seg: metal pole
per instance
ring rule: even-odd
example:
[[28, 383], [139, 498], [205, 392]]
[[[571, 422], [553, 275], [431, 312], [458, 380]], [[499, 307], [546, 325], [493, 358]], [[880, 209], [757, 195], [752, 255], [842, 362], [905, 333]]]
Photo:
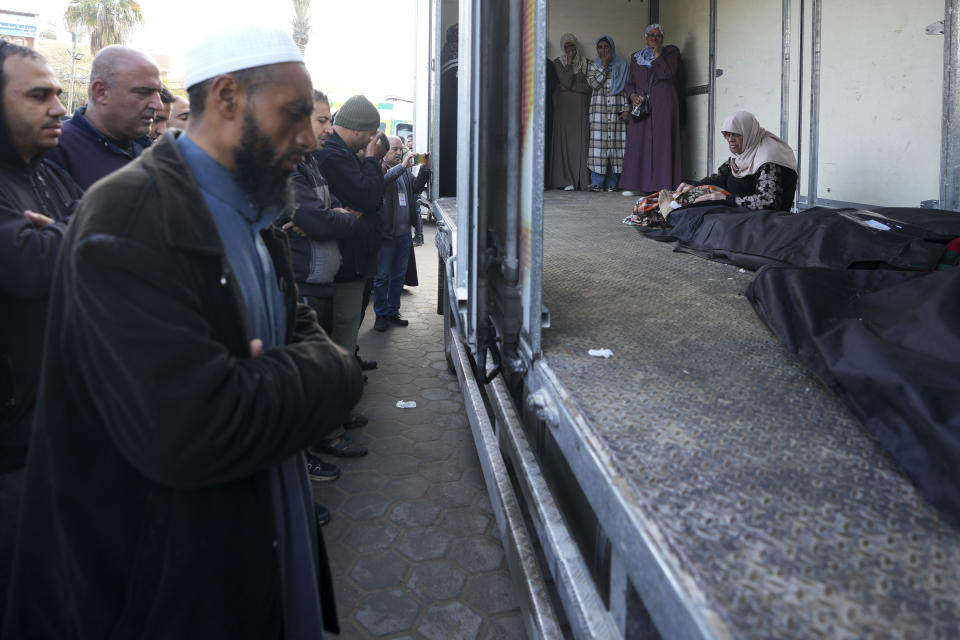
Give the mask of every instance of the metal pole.
[[818, 156], [819, 122], [820, 79], [821, 71], [821, 34], [822, 0], [813, 0], [812, 13], [813, 32], [812, 36], [811, 51], [812, 64], [811, 71], [810, 122], [810, 149], [808, 187], [808, 205], [812, 206], [816, 203], [818, 186]]
[[803, 142], [803, 114], [804, 92], [804, 49], [805, 43], [804, 39], [805, 33], [805, 0], [800, 0], [799, 7], [799, 46], [798, 75], [798, 100], [797, 131], [797, 209], [799, 209], [800, 191], [801, 185]]
[[73, 47], [71, 57], [71, 65], [70, 86], [68, 99], [67, 114], [68, 116], [72, 116], [73, 112], [75, 80], [75, 71], [77, 56], [77, 35], [75, 32], [71, 32], [73, 43]]
[[716, 51], [717, 29], [717, 0], [710, 0], [709, 32], [709, 83], [708, 106], [708, 131], [707, 154], [707, 170], [706, 175], [710, 175], [714, 170], [714, 150], [716, 127], [715, 117], [716, 99]]
[[940, 208], [960, 212], [960, 0], [946, 0], [944, 22], [944, 70], [941, 149]]
[[791, 0], [782, 0], [782, 56], [781, 67], [780, 136], [784, 141], [789, 141], [789, 108], [790, 86], [791, 42]]
[[[518, 250], [520, 195], [520, 125], [522, 96], [520, 91], [521, 79], [518, 72], [524, 65], [521, 59], [523, 18], [523, 6], [519, 0], [512, 0], [509, 4], [507, 67], [513, 75], [506, 88], [507, 122], [507, 138], [505, 146], [505, 157], [507, 186], [506, 201], [505, 257], [501, 267], [504, 280], [508, 286], [515, 286], [519, 277], [518, 264]], [[542, 61], [535, 56], [535, 65], [539, 65]], [[553, 96], [545, 96], [549, 101]]]

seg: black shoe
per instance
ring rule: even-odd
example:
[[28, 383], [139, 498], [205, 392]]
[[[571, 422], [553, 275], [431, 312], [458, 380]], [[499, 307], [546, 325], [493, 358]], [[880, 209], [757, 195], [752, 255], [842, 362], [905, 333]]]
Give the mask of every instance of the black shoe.
[[595, 185], [591, 184], [590, 186], [589, 184], [588, 191], [591, 192], [595, 193], [601, 191], [601, 186], [599, 185]]
[[320, 457], [307, 453], [307, 470], [311, 480], [322, 482], [334, 481], [340, 477], [341, 471], [337, 465], [323, 462]]
[[387, 317], [383, 316], [377, 316], [375, 322], [374, 326], [374, 330], [380, 332], [384, 332], [388, 327], [388, 322]]
[[352, 415], [348, 421], [344, 422], [342, 426], [346, 429], [354, 429], [362, 427], [368, 425], [368, 420], [365, 416], [359, 415]]
[[320, 504], [315, 504], [315, 512], [318, 526], [322, 526], [330, 522], [331, 517], [331, 513], [328, 508]]
[[356, 358], [361, 369], [363, 371], [376, 369], [378, 365], [378, 361], [369, 360], [365, 360], [357, 354]]
[[330, 442], [326, 442], [321, 445], [314, 447], [318, 450], [335, 456], [348, 458], [365, 456], [368, 451], [366, 447], [344, 436], [337, 439], [336, 444], [331, 444]]
[[409, 321], [403, 318], [399, 313], [389, 316], [385, 318], [387, 322], [396, 326], [402, 327], [406, 327], [409, 325]]

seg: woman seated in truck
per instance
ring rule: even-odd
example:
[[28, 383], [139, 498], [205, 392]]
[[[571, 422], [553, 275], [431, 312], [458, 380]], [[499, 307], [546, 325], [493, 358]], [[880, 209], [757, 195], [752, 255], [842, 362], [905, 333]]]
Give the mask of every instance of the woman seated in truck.
[[721, 187], [731, 194], [725, 197], [719, 193], [707, 193], [697, 198], [696, 203], [702, 203], [713, 200], [725, 200], [728, 204], [756, 210], [774, 210], [789, 211], [793, 206], [797, 182], [797, 162], [794, 152], [781, 138], [762, 128], [753, 114], [741, 110], [727, 117], [722, 124], [721, 132], [729, 147], [731, 155], [719, 168], [716, 173], [694, 184], [680, 183], [676, 192], [681, 193], [699, 185], [713, 185]]

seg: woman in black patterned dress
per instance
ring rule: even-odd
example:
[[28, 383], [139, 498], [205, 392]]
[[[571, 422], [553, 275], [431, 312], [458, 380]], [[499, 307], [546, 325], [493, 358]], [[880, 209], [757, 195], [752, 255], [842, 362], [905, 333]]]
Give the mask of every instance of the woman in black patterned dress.
[[[760, 127], [756, 118], [748, 112], [741, 111], [725, 118], [720, 131], [729, 145], [731, 156], [721, 165], [716, 173], [692, 185], [681, 183], [676, 190], [682, 193], [693, 186], [706, 185], [718, 186], [731, 193], [725, 199], [728, 204], [755, 210], [763, 209], [789, 211], [793, 206], [797, 182], [797, 164], [794, 152], [782, 139]], [[694, 201], [700, 203], [724, 199], [722, 194], [708, 193]]]

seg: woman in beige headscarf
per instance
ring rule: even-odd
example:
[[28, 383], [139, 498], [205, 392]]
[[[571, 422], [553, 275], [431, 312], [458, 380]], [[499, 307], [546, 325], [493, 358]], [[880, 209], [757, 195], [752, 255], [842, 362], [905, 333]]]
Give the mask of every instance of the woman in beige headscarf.
[[552, 137], [549, 184], [555, 187], [570, 190], [586, 188], [589, 182], [586, 154], [589, 141], [588, 109], [592, 90], [585, 78], [588, 64], [582, 53], [575, 37], [568, 33], [561, 36], [562, 55], [553, 60], [559, 82], [553, 96], [555, 101], [552, 131], [548, 132]]
[[[757, 210], [761, 209], [789, 211], [793, 205], [797, 182], [797, 164], [794, 152], [781, 138], [761, 128], [755, 116], [746, 111], [739, 111], [727, 117], [722, 124], [721, 133], [727, 142], [731, 155], [719, 168], [717, 173], [699, 181], [696, 185], [716, 185], [731, 193], [725, 201], [731, 205]], [[709, 193], [697, 199], [696, 203], [724, 199], [721, 194]], [[677, 191], [682, 193], [693, 186], [682, 182]]]

